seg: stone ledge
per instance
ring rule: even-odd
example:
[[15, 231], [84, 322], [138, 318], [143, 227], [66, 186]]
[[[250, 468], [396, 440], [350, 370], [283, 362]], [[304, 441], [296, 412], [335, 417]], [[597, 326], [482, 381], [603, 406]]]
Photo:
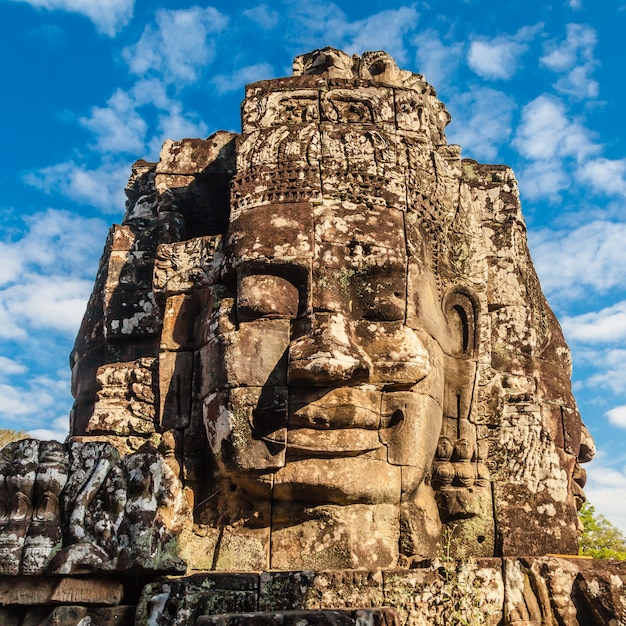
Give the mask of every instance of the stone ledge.
[[55, 604], [60, 605], [79, 604], [118, 605], [123, 599], [123, 583], [104, 578], [46, 577], [32, 576], [34, 577], [0, 577], [0, 605], [22, 605]]
[[398, 614], [392, 607], [380, 607], [378, 608], [350, 609], [300, 610], [276, 612], [233, 613], [199, 617], [195, 626], [354, 626], [358, 625], [377, 626], [399, 626]]

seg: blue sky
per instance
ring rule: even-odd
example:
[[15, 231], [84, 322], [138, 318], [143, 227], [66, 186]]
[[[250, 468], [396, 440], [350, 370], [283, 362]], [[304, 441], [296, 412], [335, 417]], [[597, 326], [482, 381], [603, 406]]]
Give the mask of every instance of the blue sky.
[[0, 247], [0, 428], [26, 429], [38, 437], [66, 436], [70, 405], [68, 356], [89, 294], [109, 224], [121, 221], [124, 207], [123, 187], [134, 159], [156, 160], [164, 138], [204, 137], [219, 129], [239, 131], [239, 107], [245, 82], [291, 74], [292, 56], [329, 44], [350, 53], [384, 49], [395, 56], [401, 67], [423, 73], [453, 114], [447, 140], [463, 145], [463, 155], [480, 161], [511, 164], [518, 175], [531, 248], [542, 283], [573, 351], [575, 391], [582, 415], [598, 445], [597, 460], [588, 467], [588, 497], [595, 507], [626, 531], [626, 123], [625, 106], [626, 0], [604, 0], [600, 5], [589, 0], [450, 0], [433, 2], [278, 0], [268, 3], [219, 1], [201, 5], [181, 0], [0, 0], [0, 69], [4, 95], [0, 99], [3, 145], [0, 155], [1, 216]]

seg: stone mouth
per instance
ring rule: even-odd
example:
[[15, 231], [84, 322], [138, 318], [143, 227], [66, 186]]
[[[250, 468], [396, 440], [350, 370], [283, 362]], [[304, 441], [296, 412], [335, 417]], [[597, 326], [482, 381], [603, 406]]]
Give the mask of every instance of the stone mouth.
[[379, 438], [378, 430], [359, 428], [350, 428], [330, 430], [323, 430], [311, 428], [299, 428], [287, 430], [287, 452], [296, 455], [328, 457], [354, 456], [378, 449], [382, 445]]
[[[289, 456], [299, 458], [336, 458], [357, 456], [379, 449], [382, 445], [378, 429], [348, 428], [333, 429], [296, 428], [287, 430], [286, 437], [286, 451]], [[266, 443], [274, 445], [285, 445], [284, 433], [277, 432], [261, 437]]]

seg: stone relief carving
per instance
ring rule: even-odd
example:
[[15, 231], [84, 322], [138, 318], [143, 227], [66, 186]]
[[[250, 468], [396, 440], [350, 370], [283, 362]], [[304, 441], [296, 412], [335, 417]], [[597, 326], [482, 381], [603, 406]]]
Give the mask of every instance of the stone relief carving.
[[109, 443], [92, 441], [71, 443], [69, 447], [56, 442], [43, 442], [27, 439], [6, 446], [1, 452], [6, 489], [2, 494], [3, 511], [7, 511], [0, 521], [0, 566], [3, 575], [80, 574], [91, 572], [141, 570], [171, 572], [185, 571], [182, 537], [191, 527], [191, 512], [178, 478], [158, 451], [147, 443], [140, 451], [122, 458], [116, 448]]

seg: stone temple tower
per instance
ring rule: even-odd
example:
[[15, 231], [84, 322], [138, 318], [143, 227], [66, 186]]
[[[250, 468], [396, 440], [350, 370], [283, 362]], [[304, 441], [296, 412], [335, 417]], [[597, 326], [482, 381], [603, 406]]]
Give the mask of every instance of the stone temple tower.
[[[2, 451], [4, 523], [0, 516], [0, 564], [5, 575], [62, 577], [115, 575], [136, 612], [135, 624], [216, 624], [210, 614], [293, 609], [346, 609], [357, 605], [405, 623], [448, 623], [442, 603], [451, 579], [436, 569], [441, 555], [475, 563], [466, 594], [476, 594], [487, 624], [541, 624], [546, 615], [581, 615], [580, 597], [561, 588], [574, 565], [545, 555], [578, 553], [578, 509], [583, 502], [584, 463], [593, 457], [593, 443], [582, 422], [571, 391], [569, 353], [559, 326], [542, 293], [528, 250], [516, 181], [510, 168], [461, 158], [461, 147], [446, 143], [447, 111], [423, 76], [401, 69], [384, 51], [352, 56], [328, 47], [295, 58], [293, 76], [249, 84], [242, 105], [242, 134], [219, 131], [207, 139], [166, 140], [158, 163], [136, 162], [128, 186], [125, 219], [110, 230], [86, 313], [71, 357], [74, 403], [69, 441], [63, 446], [27, 440]], [[178, 582], [159, 581], [162, 574], [188, 574]], [[548, 599], [559, 594], [558, 609]]]

